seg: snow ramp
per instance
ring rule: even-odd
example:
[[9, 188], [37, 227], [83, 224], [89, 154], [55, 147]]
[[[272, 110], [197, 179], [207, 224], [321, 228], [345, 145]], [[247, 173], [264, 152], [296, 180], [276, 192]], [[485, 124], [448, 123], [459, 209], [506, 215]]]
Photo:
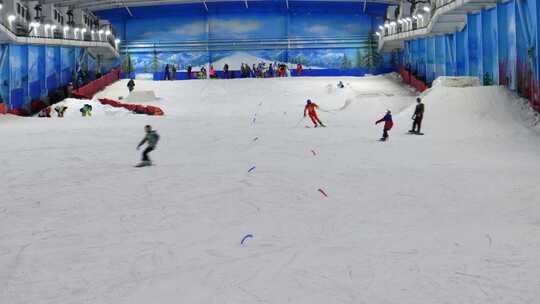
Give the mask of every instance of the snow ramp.
[[[467, 87], [456, 87], [438, 86], [426, 91], [421, 97], [426, 107], [423, 125], [423, 130], [431, 135], [465, 139], [467, 138], [482, 137], [487, 138], [505, 136], [513, 137], [530, 132], [536, 123], [533, 111], [527, 106], [526, 102], [503, 87], [495, 86]], [[403, 122], [414, 114], [415, 105], [411, 105], [408, 109], [399, 115], [399, 129], [404, 130], [411, 127]]]

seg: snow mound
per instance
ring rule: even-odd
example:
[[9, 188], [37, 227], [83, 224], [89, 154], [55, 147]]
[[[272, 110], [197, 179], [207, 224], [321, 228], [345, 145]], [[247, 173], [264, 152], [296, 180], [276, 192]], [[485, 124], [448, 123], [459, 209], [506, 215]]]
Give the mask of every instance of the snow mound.
[[125, 102], [134, 103], [147, 103], [154, 102], [158, 100], [158, 98], [153, 90], [142, 90], [140, 91], [136, 90], [132, 92], [124, 99]]
[[[521, 98], [502, 86], [455, 87], [439, 86], [434, 86], [423, 95], [422, 99], [426, 106], [425, 121], [425, 128], [431, 132], [436, 132], [447, 138], [458, 138], [462, 139], [506, 136], [511, 137], [522, 137], [524, 133], [530, 132], [532, 128], [537, 128], [538, 122], [538, 115], [528, 104], [526, 100]], [[411, 116], [414, 111], [414, 104], [401, 114], [406, 117]]]
[[441, 86], [446, 87], [476, 87], [480, 86], [480, 81], [478, 77], [458, 77], [440, 76], [433, 82], [432, 87], [437, 87]]

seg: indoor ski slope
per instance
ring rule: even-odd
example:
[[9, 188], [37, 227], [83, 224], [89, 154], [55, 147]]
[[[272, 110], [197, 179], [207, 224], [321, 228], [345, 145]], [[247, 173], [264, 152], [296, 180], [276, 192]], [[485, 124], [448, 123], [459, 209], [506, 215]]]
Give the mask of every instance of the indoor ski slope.
[[[540, 299], [540, 139], [522, 102], [500, 88], [437, 88], [426, 94], [425, 136], [407, 135], [416, 95], [387, 76], [360, 78], [341, 78], [348, 86], [342, 90], [335, 88], [339, 78], [264, 79], [166, 82], [137, 81], [136, 90], [155, 90], [165, 117], [124, 114], [107, 115], [107, 109], [96, 110], [92, 118], [83, 118], [75, 112], [63, 119], [0, 117], [0, 166], [0, 303], [12, 304], [71, 303], [152, 304], [330, 303], [402, 304], [437, 303], [538, 303]], [[156, 166], [136, 169], [140, 154], [135, 149], [149, 123], [162, 135], [158, 149], [151, 154]], [[302, 119], [303, 104], [308, 97], [321, 106], [320, 116], [329, 128], [306, 128], [310, 123]], [[378, 142], [383, 126], [373, 124], [389, 108], [393, 111], [395, 124], [389, 142]], [[118, 82], [99, 95], [115, 99], [127, 96], [126, 82]], [[239, 243], [248, 233], [254, 237]]]

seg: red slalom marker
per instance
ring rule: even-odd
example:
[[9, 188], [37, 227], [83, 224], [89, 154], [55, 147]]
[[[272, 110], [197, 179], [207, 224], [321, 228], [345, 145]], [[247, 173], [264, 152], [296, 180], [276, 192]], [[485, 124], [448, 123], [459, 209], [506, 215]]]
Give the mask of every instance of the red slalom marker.
[[315, 156], [317, 155], [315, 151], [313, 150], [310, 151], [313, 153], [314, 157]]
[[328, 196], [325, 192], [325, 191], [320, 188], [317, 190], [323, 195], [326, 197], [328, 197]]

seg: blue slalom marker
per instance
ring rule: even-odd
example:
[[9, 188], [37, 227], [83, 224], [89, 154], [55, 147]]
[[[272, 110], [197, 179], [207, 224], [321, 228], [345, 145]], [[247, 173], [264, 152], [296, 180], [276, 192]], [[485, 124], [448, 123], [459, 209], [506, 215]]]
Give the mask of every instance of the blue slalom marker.
[[248, 173], [253, 172], [251, 171], [255, 170], [256, 166], [251, 167], [248, 171]]
[[253, 235], [252, 234], [249, 234], [245, 235], [241, 241], [241, 245], [243, 245], [245, 241], [249, 238], [253, 238]]

